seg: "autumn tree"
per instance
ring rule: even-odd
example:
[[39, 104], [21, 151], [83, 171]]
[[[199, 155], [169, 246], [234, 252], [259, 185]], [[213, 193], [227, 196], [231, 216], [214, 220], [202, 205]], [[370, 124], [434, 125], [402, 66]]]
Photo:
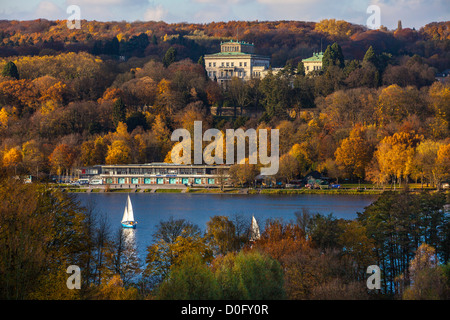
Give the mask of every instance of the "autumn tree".
[[153, 283], [157, 284], [168, 277], [172, 267], [180, 265], [187, 254], [198, 254], [202, 257], [203, 261], [211, 261], [212, 255], [210, 248], [206, 245], [205, 240], [198, 227], [182, 219], [177, 220], [171, 219], [165, 222], [160, 222], [154, 235], [154, 243], [147, 248], [147, 252], [146, 261], [147, 265], [144, 273]]
[[343, 20], [329, 19], [325, 19], [315, 24], [315, 29], [316, 31], [328, 34], [336, 38], [348, 38], [354, 31], [351, 24]]
[[17, 166], [21, 163], [22, 159], [22, 154], [19, 150], [19, 149], [14, 147], [7, 150], [3, 151], [2, 162], [3, 167], [7, 169], [7, 170], [11, 170], [15, 173], [17, 173]]
[[313, 164], [313, 160], [310, 152], [309, 147], [307, 142], [301, 142], [303, 143], [298, 143], [294, 144], [289, 152], [289, 155], [293, 157], [297, 160], [298, 164], [298, 173], [303, 176], [307, 174], [307, 173], [311, 168]]
[[300, 167], [299, 163], [296, 158], [292, 155], [288, 153], [281, 156], [279, 166], [279, 170], [277, 176], [283, 179], [288, 183], [299, 175], [300, 171]]
[[96, 293], [95, 298], [99, 300], [136, 300], [138, 296], [137, 289], [132, 287], [128, 288], [125, 287], [123, 282], [119, 275], [114, 275], [113, 277], [104, 283], [101, 284], [98, 289], [98, 293]]
[[229, 252], [239, 250], [242, 239], [239, 239], [236, 233], [236, 228], [233, 222], [225, 216], [213, 216], [207, 223], [206, 238], [210, 245], [213, 249], [215, 255], [221, 254], [224, 255]]
[[222, 295], [221, 294], [219, 285], [210, 267], [205, 264], [201, 256], [197, 252], [186, 254], [180, 264], [171, 269], [170, 273], [170, 277], [159, 286], [157, 290], [157, 298], [164, 300], [205, 300], [220, 299]]
[[99, 136], [94, 140], [88, 140], [82, 143], [81, 148], [81, 153], [80, 158], [83, 166], [89, 166], [101, 164], [105, 163], [105, 158], [107, 153], [107, 149], [108, 149], [103, 137]]
[[108, 148], [108, 149], [105, 160], [106, 164], [129, 164], [131, 161], [131, 149], [128, 145], [126, 141], [120, 140], [116, 140], [112, 142], [112, 143]]
[[373, 150], [373, 146], [365, 139], [364, 135], [365, 131], [363, 127], [359, 126], [355, 126], [350, 133], [350, 136], [342, 141], [340, 145], [336, 150], [335, 154], [336, 158], [336, 162], [346, 174], [349, 177], [353, 177], [364, 178], [365, 170], [366, 167], [369, 163], [372, 157]]
[[55, 148], [49, 157], [49, 161], [51, 166], [53, 170], [57, 175], [61, 175], [64, 171], [68, 174], [68, 170], [72, 167], [75, 159], [75, 153], [73, 149], [69, 145], [65, 144], [58, 144]]
[[250, 185], [254, 183], [255, 179], [258, 174], [257, 166], [253, 164], [250, 164], [247, 163], [243, 164], [235, 164], [230, 167], [229, 174], [231, 182], [235, 185], [239, 185], [242, 187], [246, 185]]
[[378, 145], [374, 154], [378, 162], [379, 168], [381, 173], [391, 176], [394, 179], [398, 179], [400, 184], [402, 179], [408, 180], [407, 179], [412, 170], [413, 158], [416, 147], [422, 138], [413, 132], [412, 133], [398, 132], [391, 136], [385, 137]]
[[15, 179], [0, 180], [0, 223], [2, 227], [0, 231], [0, 271], [2, 275], [0, 279], [0, 298], [5, 299], [79, 299], [81, 290], [69, 290], [66, 285], [67, 275], [66, 270], [69, 265], [83, 265], [87, 255], [85, 250], [89, 237], [84, 224], [85, 212], [71, 195], [63, 193], [54, 188], [50, 189], [38, 184], [25, 184]]
[[306, 241], [305, 232], [298, 224], [286, 223], [279, 219], [268, 219], [265, 224], [264, 230], [261, 234], [261, 238], [254, 243], [254, 248], [260, 249], [275, 259], [282, 262], [284, 257], [307, 248], [310, 244]]
[[26, 142], [22, 146], [23, 164], [26, 169], [30, 174], [35, 173], [37, 177], [39, 174], [39, 170], [44, 168], [45, 163], [44, 154], [40, 148], [40, 146], [37, 141], [31, 140]]
[[403, 294], [403, 299], [408, 300], [439, 300], [448, 298], [449, 288], [447, 287], [446, 278], [444, 273], [443, 266], [439, 264], [438, 258], [433, 247], [423, 243], [417, 248], [415, 257], [411, 262], [409, 268], [409, 274], [411, 285], [407, 287]]

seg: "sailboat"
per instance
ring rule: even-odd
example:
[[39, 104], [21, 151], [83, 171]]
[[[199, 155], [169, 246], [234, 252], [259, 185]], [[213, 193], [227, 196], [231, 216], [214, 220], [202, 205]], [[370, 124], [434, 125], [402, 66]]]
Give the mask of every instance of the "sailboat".
[[252, 214], [252, 221], [250, 233], [250, 241], [252, 241], [252, 242], [257, 240], [260, 239], [260, 232], [258, 224], [254, 216]]
[[128, 194], [127, 203], [125, 207], [124, 212], [124, 214], [121, 223], [124, 229], [125, 228], [136, 228], [136, 226], [137, 222], [134, 219], [134, 215], [131, 200], [129, 195]]

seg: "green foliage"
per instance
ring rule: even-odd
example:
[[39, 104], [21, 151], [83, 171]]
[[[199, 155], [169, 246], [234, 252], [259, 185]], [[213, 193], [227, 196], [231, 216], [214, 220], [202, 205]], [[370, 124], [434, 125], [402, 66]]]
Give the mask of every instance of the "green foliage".
[[231, 221], [225, 216], [213, 216], [207, 223], [206, 239], [208, 240], [210, 245], [213, 249], [215, 254], [220, 254], [224, 255], [239, 248], [240, 240], [236, 234], [236, 228], [232, 221]]
[[176, 61], [177, 51], [174, 47], [170, 47], [166, 52], [163, 58], [163, 62], [165, 67], [167, 68], [170, 65]]
[[117, 126], [119, 122], [125, 122], [126, 118], [126, 108], [124, 103], [122, 99], [120, 98], [119, 98], [114, 102], [112, 116], [114, 125]]
[[175, 220], [172, 218], [168, 221], [161, 221], [154, 235], [154, 243], [147, 248], [147, 252], [146, 260], [147, 266], [145, 271], [145, 275], [151, 278], [158, 283], [164, 280], [169, 276], [171, 269], [181, 264], [187, 254], [196, 254], [202, 257], [204, 262], [212, 260], [212, 253], [200, 231], [198, 226], [192, 224], [183, 219]]
[[383, 286], [383, 292], [394, 294], [398, 293], [398, 278], [408, 267], [409, 262], [413, 259], [415, 250], [421, 243], [425, 243], [435, 248], [438, 259], [446, 263], [449, 258], [448, 250], [449, 236], [446, 232], [449, 221], [442, 209], [446, 201], [445, 194], [424, 192], [416, 194], [405, 192], [399, 193], [385, 192], [361, 214], [358, 215], [358, 220], [367, 230], [368, 235], [374, 242], [378, 264], [383, 270], [385, 276]]
[[338, 248], [340, 247], [339, 238], [343, 232], [339, 225], [339, 221], [331, 214], [327, 215], [315, 214], [311, 218], [307, 225], [308, 233], [312, 241], [316, 246], [322, 250]]
[[344, 66], [344, 56], [342, 52], [342, 50], [339, 44], [335, 42], [332, 45], [328, 45], [323, 55], [322, 64], [323, 62], [322, 68], [325, 72], [328, 67], [333, 66], [338, 66], [339, 68], [343, 68]]
[[283, 285], [283, 272], [279, 262], [262, 253], [256, 251], [246, 252], [242, 251], [237, 254], [230, 253], [223, 258], [215, 273], [223, 293], [223, 299], [263, 300], [270, 300], [283, 299], [285, 296]]
[[305, 69], [304, 65], [302, 61], [301, 60], [298, 64], [297, 69], [296, 71], [298, 75], [305, 76]]
[[366, 52], [363, 59], [363, 62], [369, 62], [375, 65], [377, 65], [377, 59], [376, 55], [372, 46], [370, 46]]
[[203, 260], [199, 255], [193, 253], [185, 256], [181, 264], [175, 267], [171, 270], [170, 275], [159, 287], [157, 291], [157, 298], [163, 300], [204, 300], [219, 299], [221, 298], [221, 294], [219, 286], [210, 268], [205, 264]]
[[72, 196], [55, 190], [51, 190], [36, 184], [24, 184], [16, 180], [8, 179], [0, 182], [0, 245], [0, 298], [5, 299], [76, 299], [77, 293], [67, 288], [62, 280], [68, 278], [65, 274], [65, 268], [70, 265], [83, 265], [83, 261], [87, 257], [85, 249], [89, 242], [84, 223], [85, 213]]
[[14, 78], [18, 80], [19, 79], [19, 75], [17, 67], [11, 60], [4, 65], [2, 72], [2, 76]]

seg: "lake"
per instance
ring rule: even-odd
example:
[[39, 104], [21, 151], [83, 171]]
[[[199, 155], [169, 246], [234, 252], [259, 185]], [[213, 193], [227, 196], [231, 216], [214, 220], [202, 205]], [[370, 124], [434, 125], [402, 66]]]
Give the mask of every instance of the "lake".
[[133, 205], [135, 219], [138, 223], [137, 228], [129, 232], [133, 236], [140, 256], [144, 256], [146, 247], [152, 243], [152, 236], [156, 226], [161, 220], [166, 221], [172, 216], [176, 219], [185, 219], [199, 226], [202, 230], [206, 230], [206, 223], [212, 216], [221, 215], [232, 217], [237, 214], [249, 219], [254, 215], [258, 222], [261, 230], [263, 230], [265, 220], [271, 218], [281, 218], [285, 221], [295, 221], [295, 212], [300, 211], [304, 208], [308, 209], [310, 213], [333, 214], [336, 218], [352, 219], [356, 218], [358, 212], [363, 212], [364, 208], [376, 200], [378, 196], [370, 195], [332, 195], [308, 194], [286, 195], [271, 195], [257, 194], [253, 195], [229, 194], [200, 194], [178, 193], [78, 193], [77, 197], [83, 205], [93, 200], [97, 212], [105, 214], [112, 229], [121, 228], [121, 221], [127, 197], [129, 194]]

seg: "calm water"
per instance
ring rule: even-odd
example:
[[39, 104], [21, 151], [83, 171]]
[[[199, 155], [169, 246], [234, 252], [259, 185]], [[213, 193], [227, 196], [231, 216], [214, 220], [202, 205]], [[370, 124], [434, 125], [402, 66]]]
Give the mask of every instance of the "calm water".
[[[152, 243], [152, 235], [157, 224], [162, 220], [167, 220], [172, 216], [176, 219], [185, 219], [198, 225], [204, 231], [206, 227], [206, 223], [212, 216], [223, 215], [231, 217], [237, 214], [249, 219], [254, 215], [263, 230], [265, 220], [269, 218], [281, 218], [285, 221], [295, 220], [295, 212], [307, 207], [311, 213], [332, 214], [338, 218], [351, 219], [355, 218], [357, 212], [363, 212], [364, 208], [376, 200], [378, 196], [364, 195], [264, 195], [212, 194], [166, 193], [131, 193], [130, 197], [133, 205], [135, 219], [138, 223], [136, 230], [129, 230], [130, 236], [134, 237], [141, 257], [145, 254], [146, 247]], [[122, 217], [128, 193], [81, 193], [76, 195], [83, 206], [92, 200], [95, 204], [96, 211], [105, 214], [112, 229], [121, 228], [120, 222]]]

